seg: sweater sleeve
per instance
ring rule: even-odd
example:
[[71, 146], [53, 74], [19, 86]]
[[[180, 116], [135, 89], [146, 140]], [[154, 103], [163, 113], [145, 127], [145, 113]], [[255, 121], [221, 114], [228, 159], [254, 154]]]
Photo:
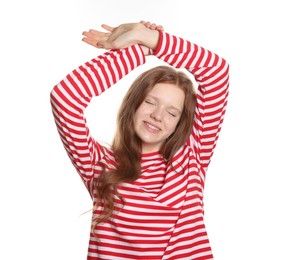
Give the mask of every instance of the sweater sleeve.
[[198, 161], [204, 169], [206, 171], [212, 156], [218, 137], [221, 127], [227, 103], [229, 80], [229, 66], [225, 60], [216, 54], [202, 47], [176, 36], [171, 35], [165, 32], [160, 31], [160, 38], [157, 49], [153, 54], [175, 68], [185, 68], [193, 75], [197, 84], [197, 103], [192, 132], [189, 140], [189, 144], [195, 152]]
[[90, 102], [92, 97], [99, 95], [127, 74], [132, 70], [145, 62], [145, 57], [139, 45], [135, 45], [122, 50], [111, 50], [99, 56], [84, 64], [65, 77], [62, 81], [53, 88], [50, 95], [52, 110], [57, 128], [65, 149], [73, 164], [83, 180], [89, 191], [91, 187], [91, 183], [94, 173], [94, 163], [100, 161], [103, 156], [103, 150], [99, 144], [90, 135], [89, 129], [86, 124], [86, 120], [83, 112]]

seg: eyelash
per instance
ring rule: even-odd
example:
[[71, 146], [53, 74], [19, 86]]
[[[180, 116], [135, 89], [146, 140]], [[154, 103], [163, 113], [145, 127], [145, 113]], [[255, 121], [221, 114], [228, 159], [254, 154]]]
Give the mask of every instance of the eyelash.
[[150, 101], [146, 100], [144, 101], [148, 104], [154, 105], [154, 103]]
[[[151, 101], [147, 100], [145, 100], [145, 103], [152, 105], [155, 105], [155, 103]], [[176, 117], [176, 115], [170, 112], [167, 113], [173, 117]]]

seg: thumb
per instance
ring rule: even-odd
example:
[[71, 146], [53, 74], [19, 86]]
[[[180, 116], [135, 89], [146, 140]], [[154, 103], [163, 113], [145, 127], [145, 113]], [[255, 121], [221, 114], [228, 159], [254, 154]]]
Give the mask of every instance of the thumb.
[[101, 27], [108, 31], [112, 32], [115, 28], [116, 27], [112, 27], [106, 24], [102, 24]]

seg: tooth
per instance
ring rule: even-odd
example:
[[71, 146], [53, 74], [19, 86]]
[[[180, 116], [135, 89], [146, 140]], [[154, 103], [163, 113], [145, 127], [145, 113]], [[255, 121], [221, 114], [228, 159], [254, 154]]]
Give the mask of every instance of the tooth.
[[159, 130], [159, 129], [147, 123], [146, 123], [149, 127], [155, 130]]

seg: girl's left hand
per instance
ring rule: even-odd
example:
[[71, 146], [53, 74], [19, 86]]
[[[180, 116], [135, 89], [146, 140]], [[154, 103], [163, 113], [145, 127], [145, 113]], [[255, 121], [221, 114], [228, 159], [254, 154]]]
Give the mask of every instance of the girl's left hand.
[[163, 27], [159, 25], [153, 23], [141, 21], [140, 23], [134, 23], [122, 24], [117, 27], [112, 27], [103, 23], [102, 28], [106, 30], [106, 32], [99, 31], [92, 29], [88, 31], [83, 32], [84, 37], [82, 40], [86, 43], [92, 46], [97, 48], [112, 49], [120, 49], [128, 47], [135, 44], [141, 44], [141, 46], [145, 55], [150, 55], [153, 43], [147, 46], [150, 39], [154, 37], [152, 32], [149, 36], [149, 32], [153, 31], [163, 30]]
[[112, 49], [122, 49], [130, 46], [136, 44], [140, 43], [140, 40], [145, 32], [145, 31], [150, 29], [148, 29], [140, 23], [130, 23], [126, 24], [122, 24], [117, 27], [112, 27], [103, 23], [102, 28], [108, 31], [107, 32], [103, 32], [91, 29], [87, 32], [83, 32], [84, 37], [82, 40], [87, 43], [97, 48]]
[[164, 30], [163, 26], [159, 25], [154, 24], [156, 23], [151, 23], [148, 21], [146, 22], [142, 20], [142, 21], [139, 22], [141, 23], [146, 27], [152, 30], [158, 30], [162, 31]]
[[93, 29], [88, 30], [90, 31], [85, 31], [81, 34], [85, 37], [81, 40], [88, 44], [94, 47], [99, 48], [103, 48], [103, 46], [99, 43], [107, 41], [112, 31], [116, 28], [111, 27], [107, 25], [102, 25], [102, 29], [103, 28], [107, 30], [107, 32], [104, 32]]

